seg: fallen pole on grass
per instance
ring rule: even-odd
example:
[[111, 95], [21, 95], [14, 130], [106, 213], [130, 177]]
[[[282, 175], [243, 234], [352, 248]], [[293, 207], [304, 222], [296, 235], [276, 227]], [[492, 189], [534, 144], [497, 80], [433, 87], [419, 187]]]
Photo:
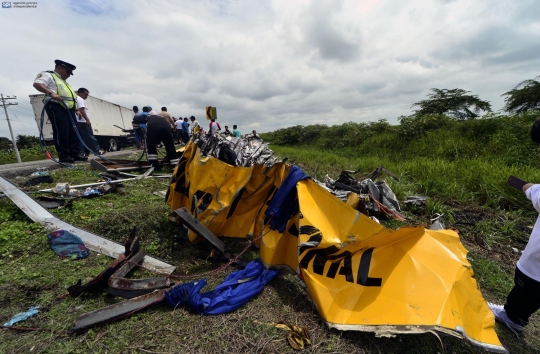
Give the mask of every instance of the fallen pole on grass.
[[[25, 193], [0, 176], [0, 190], [11, 200], [31, 219], [49, 229], [53, 230], [60, 229], [68, 231], [73, 234], [79, 236], [88, 248], [94, 251], [116, 258], [125, 251], [124, 246], [115, 242], [69, 224], [61, 220], [50, 213]], [[173, 272], [175, 267], [155, 258], [146, 255], [142, 264], [148, 268], [163, 273], [169, 274]], [[111, 181], [115, 183], [120, 181]]]

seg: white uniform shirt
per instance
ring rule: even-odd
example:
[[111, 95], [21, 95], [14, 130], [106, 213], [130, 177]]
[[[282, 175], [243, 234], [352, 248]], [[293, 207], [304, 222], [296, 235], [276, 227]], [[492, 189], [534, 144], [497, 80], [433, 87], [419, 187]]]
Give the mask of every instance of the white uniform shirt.
[[177, 130], [181, 130], [182, 128], [182, 124], [183, 120], [180, 120], [180, 119], [175, 122], [175, 123]]
[[[518, 261], [517, 266], [524, 274], [540, 283], [540, 215], [537, 219], [532, 231], [528, 242], [523, 253]], [[527, 198], [531, 200], [535, 209], [540, 213], [540, 184], [535, 184], [525, 191]]]
[[[79, 109], [84, 108], [85, 111], [88, 118], [90, 118], [89, 112], [88, 108], [85, 103], [85, 100], [79, 96], [77, 96], [77, 104]], [[77, 116], [77, 122], [84, 123], [86, 123], [86, 120], [81, 116]]]
[[53, 75], [46, 71], [44, 71], [37, 75], [37, 76], [33, 83], [36, 83], [43, 84], [46, 88], [55, 93], [58, 93], [56, 84], [52, 76]]

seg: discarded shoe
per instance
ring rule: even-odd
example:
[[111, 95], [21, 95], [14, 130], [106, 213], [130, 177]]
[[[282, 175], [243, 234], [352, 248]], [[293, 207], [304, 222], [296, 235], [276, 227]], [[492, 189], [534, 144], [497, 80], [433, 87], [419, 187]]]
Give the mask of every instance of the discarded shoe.
[[518, 336], [518, 332], [520, 332], [524, 330], [524, 326], [517, 324], [510, 319], [508, 317], [506, 313], [503, 305], [499, 305], [491, 303], [488, 303], [488, 305], [492, 311], [495, 316], [496, 319], [503, 323], [517, 336]]

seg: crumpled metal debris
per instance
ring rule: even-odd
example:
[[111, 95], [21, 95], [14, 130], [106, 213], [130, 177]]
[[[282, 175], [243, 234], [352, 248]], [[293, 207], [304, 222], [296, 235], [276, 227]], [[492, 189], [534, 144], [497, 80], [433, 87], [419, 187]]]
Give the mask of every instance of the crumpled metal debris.
[[374, 213], [381, 216], [389, 217], [403, 221], [406, 219], [401, 214], [401, 209], [396, 196], [389, 186], [385, 181], [373, 181], [372, 178], [377, 178], [383, 171], [390, 175], [394, 179], [398, 180], [396, 176], [386, 169], [381, 165], [366, 176], [357, 179], [351, 175], [358, 173], [359, 170], [355, 171], [345, 170], [341, 172], [337, 180], [334, 180], [327, 175], [325, 177], [324, 184], [320, 183], [319, 184], [343, 201], [357, 209], [368, 216]]
[[408, 196], [407, 198], [404, 202], [405, 205], [409, 207], [414, 206], [420, 207], [426, 205], [427, 197], [425, 196], [421, 196], [416, 195], [412, 196]]
[[22, 187], [26, 187], [38, 185], [42, 183], [51, 183], [53, 182], [53, 178], [47, 174], [48, 175], [41, 175], [30, 179], [20, 185]]
[[432, 224], [430, 228], [430, 230], [438, 230], [445, 229], [446, 227], [444, 222], [442, 218], [444, 214], [435, 213], [435, 218], [431, 219]]
[[101, 273], [96, 277], [82, 286], [80, 279], [77, 284], [70, 286], [67, 290], [72, 297], [77, 297], [88, 291], [103, 287], [108, 281], [111, 276], [131, 257], [139, 251], [139, 237], [136, 228], [133, 228], [128, 239], [125, 244], [125, 252], [119, 256]]
[[198, 134], [193, 137], [193, 141], [197, 144], [203, 156], [212, 156], [219, 159], [220, 148], [227, 145], [236, 155], [236, 165], [247, 167], [257, 164], [263, 164], [268, 167], [273, 166], [277, 161], [272, 150], [268, 148], [268, 144], [259, 138], [247, 137], [225, 137], [219, 134], [212, 135]]

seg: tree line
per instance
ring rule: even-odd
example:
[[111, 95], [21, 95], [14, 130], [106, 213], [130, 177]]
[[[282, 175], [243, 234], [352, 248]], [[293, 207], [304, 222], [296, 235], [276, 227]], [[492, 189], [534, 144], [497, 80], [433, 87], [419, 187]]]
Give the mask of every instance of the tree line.
[[[39, 146], [40, 142], [39, 138], [35, 136], [27, 135], [17, 135], [16, 140], [17, 147], [21, 149], [24, 148], [33, 148], [31, 147]], [[12, 140], [5, 137], [0, 137], [0, 150], [9, 150], [13, 149], [13, 145]]]
[[[433, 88], [427, 99], [415, 103], [410, 107], [419, 107], [414, 112], [413, 116], [419, 116], [429, 114], [445, 114], [457, 120], [463, 120], [474, 119], [478, 117], [480, 112], [492, 112], [491, 105], [488, 101], [481, 100], [477, 95], [471, 95], [470, 91], [466, 91], [462, 89], [441, 89]], [[526, 112], [540, 109], [540, 75], [533, 79], [525, 80], [521, 82], [511, 90], [503, 94], [505, 98], [505, 105], [502, 110], [509, 113], [522, 114]]]

